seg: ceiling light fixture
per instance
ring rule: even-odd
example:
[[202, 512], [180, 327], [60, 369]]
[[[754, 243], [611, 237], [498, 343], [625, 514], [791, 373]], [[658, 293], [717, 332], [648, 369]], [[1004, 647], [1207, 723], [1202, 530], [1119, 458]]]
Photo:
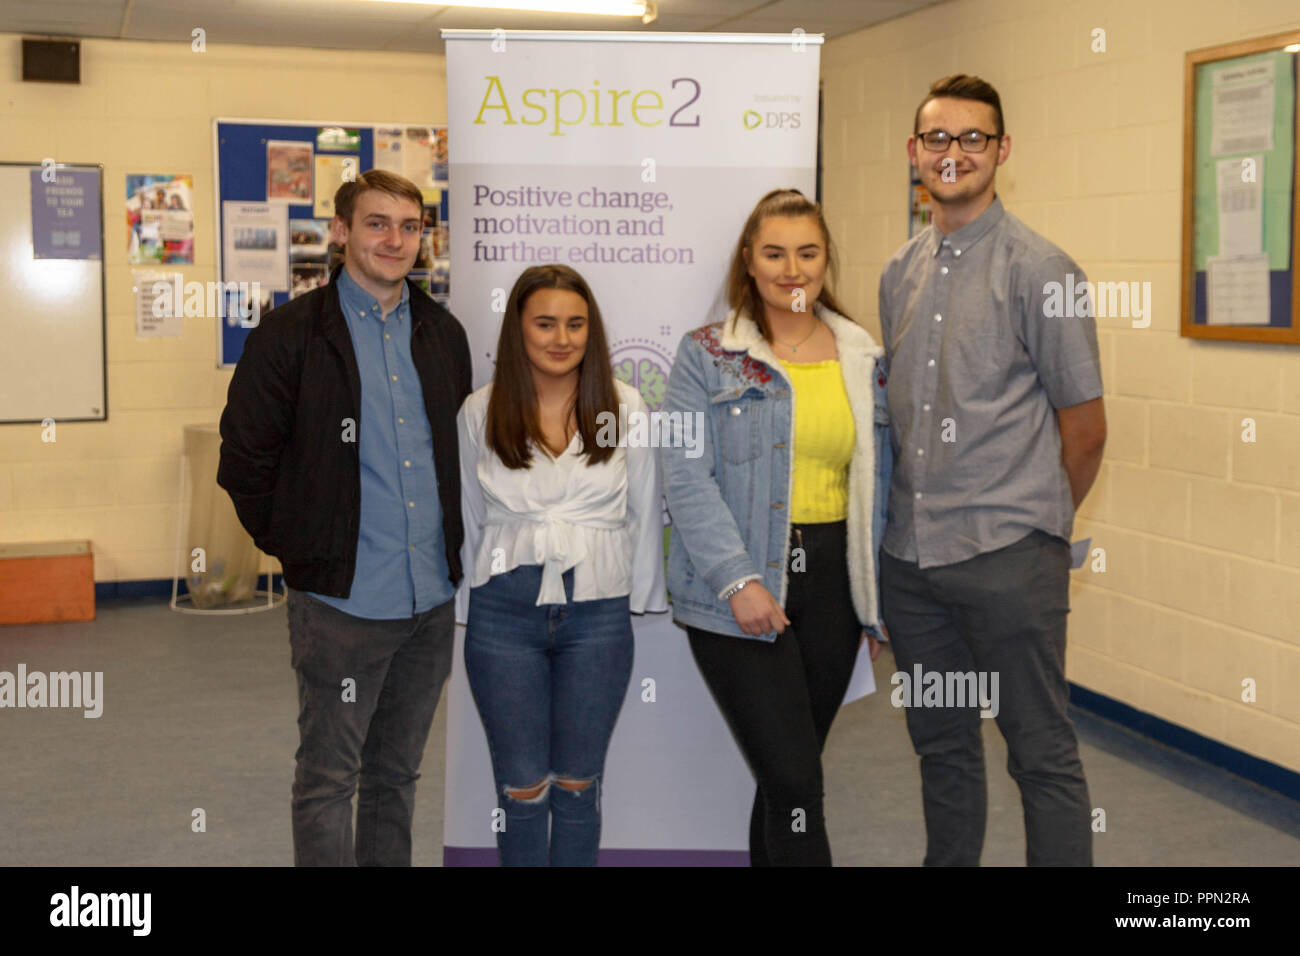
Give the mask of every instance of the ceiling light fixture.
[[606, 15], [615, 16], [640, 17], [643, 23], [650, 23], [657, 18], [657, 5], [655, 0], [371, 0], [376, 2], [403, 3], [501, 10], [516, 10], [542, 13]]

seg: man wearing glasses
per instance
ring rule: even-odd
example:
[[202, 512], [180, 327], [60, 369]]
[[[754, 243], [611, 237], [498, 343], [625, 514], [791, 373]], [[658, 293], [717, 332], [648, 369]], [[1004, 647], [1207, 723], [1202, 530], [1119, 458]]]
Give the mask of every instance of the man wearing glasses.
[[[1006, 212], [995, 192], [995, 172], [1010, 154], [998, 93], [984, 80], [960, 74], [935, 81], [917, 111], [907, 153], [932, 197], [933, 223], [898, 251], [884, 268], [879, 293], [882, 334], [889, 368], [888, 398], [895, 463], [881, 561], [883, 611], [899, 670], [910, 679], [937, 672], [946, 690], [940, 703], [913, 687], [905, 717], [921, 768], [928, 865], [978, 865], [988, 813], [980, 715], [995, 717], [1009, 749], [1008, 767], [1022, 794], [1029, 865], [1092, 865], [1089, 795], [1067, 709], [1065, 654], [1071, 529], [1075, 510], [1096, 478], [1106, 433], [1096, 332], [1090, 303], [1079, 302], [1072, 318], [1048, 318], [1043, 306], [1053, 282], [1086, 281], [1071, 257]], [[979, 686], [993, 699], [975, 700], [957, 690]]]

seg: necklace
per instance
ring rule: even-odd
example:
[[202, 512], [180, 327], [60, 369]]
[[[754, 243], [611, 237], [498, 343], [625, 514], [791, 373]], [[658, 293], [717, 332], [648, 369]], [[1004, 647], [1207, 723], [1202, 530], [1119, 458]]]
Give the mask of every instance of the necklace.
[[819, 325], [819, 322], [814, 316], [812, 324], [812, 328], [808, 334], [796, 344], [792, 345], [782, 340], [773, 338], [779, 343], [791, 349], [792, 354], [797, 354], [797, 347], [803, 344], [815, 334]]

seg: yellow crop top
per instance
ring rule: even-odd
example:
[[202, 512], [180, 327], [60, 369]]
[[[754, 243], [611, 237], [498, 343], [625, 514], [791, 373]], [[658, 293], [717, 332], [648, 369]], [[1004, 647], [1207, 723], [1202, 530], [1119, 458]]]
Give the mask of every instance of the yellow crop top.
[[848, 472], [855, 440], [855, 426], [839, 362], [833, 359], [809, 363], [792, 363], [780, 360], [791, 380], [796, 398], [795, 405], [793, 483], [791, 518], [795, 523], [819, 523], [846, 520], [848, 504]]

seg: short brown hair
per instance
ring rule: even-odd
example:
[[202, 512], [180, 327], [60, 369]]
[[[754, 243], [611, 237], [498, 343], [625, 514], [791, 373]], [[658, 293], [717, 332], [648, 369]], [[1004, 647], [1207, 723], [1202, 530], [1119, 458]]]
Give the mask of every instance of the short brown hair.
[[731, 261], [727, 285], [728, 305], [738, 313], [744, 312], [754, 321], [766, 341], [772, 342], [772, 334], [760, 294], [753, 278], [749, 274], [745, 251], [753, 252], [753, 242], [763, 220], [771, 215], [793, 218], [809, 216], [815, 219], [826, 248], [828, 269], [821, 291], [816, 301], [832, 311], [848, 317], [835, 298], [830, 288], [830, 278], [837, 270], [836, 254], [820, 204], [810, 200], [797, 189], [777, 189], [769, 192], [761, 198], [745, 222]]
[[995, 112], [996, 134], [1000, 137], [1005, 134], [1003, 114], [999, 95], [992, 85], [978, 77], [960, 73], [934, 80], [927, 94], [918, 107], [915, 114], [913, 135], [918, 135], [921, 110], [931, 100], [943, 97], [978, 101], [991, 106]]
[[354, 209], [359, 197], [369, 190], [380, 190], [398, 199], [407, 199], [412, 201], [423, 211], [424, 198], [419, 188], [410, 180], [400, 175], [383, 170], [371, 169], [359, 175], [355, 181], [344, 182], [335, 193], [334, 200], [335, 215], [339, 217], [351, 228]]

